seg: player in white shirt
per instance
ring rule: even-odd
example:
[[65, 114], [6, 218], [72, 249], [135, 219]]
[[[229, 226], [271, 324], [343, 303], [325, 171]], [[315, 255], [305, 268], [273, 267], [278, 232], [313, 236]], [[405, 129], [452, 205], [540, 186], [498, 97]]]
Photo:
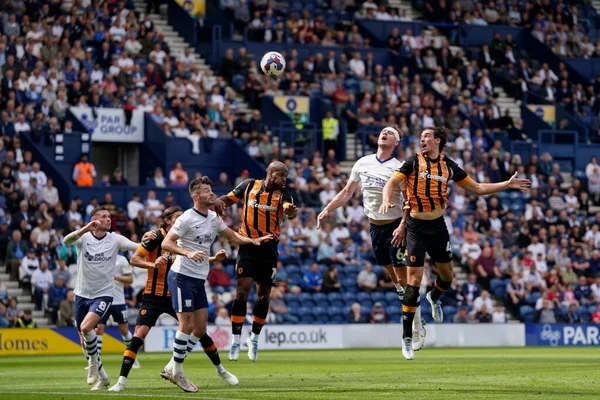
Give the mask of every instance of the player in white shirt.
[[[114, 322], [118, 324], [118, 328], [122, 336], [124, 342], [126, 346], [130, 345], [132, 339], [132, 335], [129, 329], [127, 311], [127, 305], [125, 301], [124, 288], [124, 283], [133, 284], [133, 272], [128, 260], [123, 255], [118, 255], [116, 265], [117, 269], [114, 276], [115, 283], [114, 288], [113, 302], [107, 313], [100, 320], [96, 329], [98, 353], [100, 354], [102, 349], [102, 337], [107, 321], [111, 315]], [[132, 368], [141, 368], [136, 358]]]
[[[205, 290], [205, 284], [209, 271], [209, 255], [211, 246], [218, 233], [235, 245], [253, 244], [258, 246], [264, 240], [273, 239], [272, 234], [256, 239], [246, 238], [227, 227], [220, 217], [208, 208], [218, 199], [211, 189], [212, 181], [207, 177], [193, 179], [189, 185], [189, 192], [193, 200], [194, 207], [184, 212], [177, 220], [163, 241], [162, 248], [177, 257], [168, 275], [168, 284], [174, 308], [179, 319], [179, 328], [175, 336], [174, 343], [173, 357], [161, 373], [186, 392], [197, 392], [198, 388], [185, 377], [182, 365], [188, 353], [187, 348], [193, 348], [199, 340], [213, 362], [219, 375], [231, 385], [238, 385], [237, 378], [224, 369], [213, 341], [206, 333], [206, 328], [208, 313], [208, 302]], [[207, 349], [213, 348], [214, 352], [209, 355]]]
[[[348, 203], [359, 187], [362, 194], [365, 214], [369, 218], [372, 245], [378, 265], [383, 265], [387, 270], [395, 285], [396, 290], [401, 301], [404, 295], [404, 287], [406, 283], [406, 268], [404, 262], [404, 248], [392, 246], [392, 239], [401, 222], [404, 202], [402, 194], [406, 188], [396, 187], [393, 198], [397, 206], [384, 216], [378, 211], [383, 199], [383, 188], [396, 169], [404, 163], [393, 157], [393, 152], [398, 145], [401, 137], [399, 128], [392, 126], [383, 128], [379, 135], [377, 153], [360, 158], [353, 167], [347, 185], [323, 210], [317, 217], [317, 229], [327, 219], [332, 212]], [[413, 325], [413, 350], [419, 350], [423, 347], [426, 334], [423, 321], [420, 315], [420, 304]]]
[[[90, 213], [91, 222], [84, 227], [67, 235], [64, 239], [64, 243], [68, 246], [75, 245], [77, 252], [77, 271], [75, 294], [75, 314], [76, 326], [84, 337], [87, 352], [89, 356], [88, 384], [94, 385], [91, 390], [98, 390], [109, 385], [109, 378], [103, 368], [97, 349], [97, 339], [95, 329], [101, 319], [109, 310], [113, 300], [114, 293], [117, 256], [120, 251], [135, 251], [139, 245], [118, 234], [110, 233], [111, 225], [111, 218], [109, 213], [104, 207], [98, 207]], [[145, 233], [142, 240], [146, 240], [155, 236], [155, 232]]]

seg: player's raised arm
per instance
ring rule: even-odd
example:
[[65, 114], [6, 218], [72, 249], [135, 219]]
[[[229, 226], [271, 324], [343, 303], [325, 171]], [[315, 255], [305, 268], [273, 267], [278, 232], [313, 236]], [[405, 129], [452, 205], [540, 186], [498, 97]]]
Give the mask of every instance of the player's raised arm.
[[221, 249], [213, 256], [209, 258], [209, 263], [221, 262], [226, 259], [227, 259], [228, 255], [226, 251], [227, 250]]
[[92, 221], [85, 226], [79, 229], [68, 234], [64, 239], [64, 243], [70, 246], [74, 244], [78, 239], [86, 233], [96, 230], [101, 224], [99, 221], [95, 220], [96, 221]]
[[291, 220], [295, 218], [296, 218], [297, 214], [298, 208], [295, 204], [293, 196], [291, 195], [287, 189], [283, 189], [283, 209], [285, 214], [287, 218]]
[[467, 173], [455, 163], [449, 160], [448, 163], [453, 172], [452, 179], [458, 185], [462, 187], [466, 190], [474, 194], [481, 196], [497, 193], [509, 189], [517, 189], [523, 191], [529, 190], [531, 186], [531, 180], [518, 178], [516, 172], [509, 180], [496, 183], [479, 183], [469, 177]]
[[399, 169], [395, 171], [384, 187], [382, 195], [382, 203], [378, 212], [385, 215], [390, 209], [395, 207], [394, 203], [392, 200], [394, 189], [396, 185], [400, 186], [406, 201], [408, 195], [405, 193], [406, 185], [406, 180], [414, 168], [414, 164], [415, 156], [413, 155], [404, 162]]
[[[117, 235], [119, 236], [119, 249], [134, 252], [138, 250], [139, 244], [132, 241], [121, 235]], [[149, 231], [144, 234], [142, 238], [142, 242], [156, 239], [157, 235], [155, 231]]]
[[328, 218], [329, 214], [350, 201], [352, 197], [356, 191], [359, 187], [360, 181], [350, 179], [345, 186], [334, 198], [322, 211], [317, 218], [317, 229], [321, 229], [321, 222]]
[[239, 184], [230, 192], [226, 195], [221, 196], [214, 202], [214, 206], [215, 210], [219, 216], [224, 216], [225, 208], [230, 207], [235, 204], [242, 200], [245, 192], [249, 186], [254, 183], [255, 179], [250, 178], [243, 181]]

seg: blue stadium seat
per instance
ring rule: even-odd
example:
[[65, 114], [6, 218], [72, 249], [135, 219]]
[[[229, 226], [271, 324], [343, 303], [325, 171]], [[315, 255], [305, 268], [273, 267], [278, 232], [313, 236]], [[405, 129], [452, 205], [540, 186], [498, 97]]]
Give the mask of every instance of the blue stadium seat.
[[301, 273], [301, 270], [299, 266], [295, 264], [290, 264], [286, 266], [285, 265], [284, 269], [288, 274], [299, 273]]
[[597, 306], [588, 306], [588, 309], [587, 310], [590, 315], [592, 315], [596, 312], [597, 308]]
[[305, 307], [309, 307], [310, 308], [315, 307], [315, 303], [312, 299], [310, 300], [301, 301], [301, 305]]
[[452, 316], [454, 316], [457, 312], [457, 308], [453, 306], [443, 306], [442, 309], [443, 309], [444, 317], [444, 322], [451, 322]]
[[289, 273], [288, 276], [291, 282], [297, 285], [301, 285], [300, 284], [303, 280], [303, 274], [299, 273]]
[[326, 294], [327, 299], [330, 303], [334, 301], [338, 301], [342, 300], [342, 294], [335, 292], [331, 292]]
[[326, 301], [326, 295], [323, 293], [314, 293], [312, 296], [313, 300], [316, 302], [321, 302]]
[[541, 293], [537, 292], [533, 292], [535, 293], [531, 293], [527, 298], [527, 303], [534, 306], [539, 298], [541, 297]]
[[373, 268], [373, 272], [378, 276], [383, 273], [384, 268], [383, 266], [375, 265]]
[[392, 303], [394, 301], [399, 301], [397, 293], [394, 291], [387, 291], [389, 292], [385, 292], [385, 298], [388, 303]]
[[490, 282], [490, 288], [492, 293], [494, 297], [499, 298], [504, 298], [504, 297], [506, 293], [506, 287], [507, 283], [505, 280], [499, 279], [492, 279]]
[[330, 315], [343, 315], [343, 312], [341, 307], [336, 307], [332, 306], [331, 308], [330, 306], [328, 310], [329, 314]]
[[325, 315], [328, 313], [326, 308], [317, 306], [313, 308], [312, 309], [312, 315], [316, 317], [321, 315]]
[[522, 198], [522, 194], [518, 191], [510, 191], [511, 192], [508, 192], [509, 198], [510, 200], [514, 200], [521, 199]]
[[358, 298], [358, 302], [362, 304], [363, 302], [372, 300], [371, 299], [371, 293], [365, 292], [360, 292], [357, 297]]
[[300, 293], [299, 295], [299, 299], [302, 303], [306, 301], [312, 301], [313, 297], [314, 296], [310, 293]]
[[341, 294], [342, 300], [346, 303], [352, 303], [357, 302], [357, 294], [355, 293], [349, 292], [345, 292]]
[[534, 308], [530, 306], [525, 305], [520, 308], [519, 312], [521, 319], [524, 323], [532, 323], [534, 322], [535, 312]]
[[291, 308], [296, 308], [301, 306], [301, 302], [297, 300], [293, 299], [295, 300], [290, 300], [286, 301], [286, 304], [289, 310]]
[[313, 323], [320, 324], [329, 324], [331, 323], [331, 319], [328, 315], [324, 314], [320, 314], [315, 316], [315, 322]]
[[327, 308], [330, 306], [328, 301], [326, 300], [322, 300], [314, 303], [316, 307]]
[[389, 314], [402, 314], [402, 310], [401, 307], [392, 305], [390, 305], [384, 310]]
[[356, 282], [356, 278], [348, 278], [343, 281], [342, 285], [342, 289], [345, 291], [352, 292], [357, 292], [360, 290], [359, 289]]
[[343, 324], [346, 322], [346, 318], [345, 316], [341, 314], [339, 314], [331, 316], [331, 321], [336, 324]]
[[300, 322], [303, 324], [314, 324], [315, 322], [315, 318], [311, 315], [305, 315], [301, 317]]
[[298, 315], [303, 318], [303, 317], [308, 315], [312, 315], [312, 308], [310, 307], [302, 306], [297, 309]]
[[371, 300], [374, 302], [384, 302], [385, 300], [385, 294], [382, 292], [373, 292], [371, 295]]
[[363, 310], [368, 310], [369, 314], [372, 311], [374, 304], [370, 299], [360, 302], [360, 303]]

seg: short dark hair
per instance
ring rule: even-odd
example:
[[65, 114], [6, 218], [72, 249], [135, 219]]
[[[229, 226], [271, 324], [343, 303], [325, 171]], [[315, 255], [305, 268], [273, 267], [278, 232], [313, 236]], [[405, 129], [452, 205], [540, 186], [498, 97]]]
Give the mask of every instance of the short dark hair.
[[90, 213], [90, 218], [93, 218], [95, 215], [96, 214], [102, 211], [107, 211], [108, 213], [108, 209], [107, 208], [103, 206], [101, 206], [94, 208]]
[[189, 191], [190, 195], [194, 193], [199, 189], [200, 185], [207, 185], [212, 186], [213, 182], [210, 178], [206, 176], [202, 176], [194, 179], [189, 183]]
[[448, 132], [447, 128], [438, 126], [439, 127], [429, 127], [424, 129], [424, 131], [427, 130], [431, 130], [433, 133], [435, 139], [440, 139], [439, 150], [441, 152], [442, 152], [447, 143], [448, 137]]

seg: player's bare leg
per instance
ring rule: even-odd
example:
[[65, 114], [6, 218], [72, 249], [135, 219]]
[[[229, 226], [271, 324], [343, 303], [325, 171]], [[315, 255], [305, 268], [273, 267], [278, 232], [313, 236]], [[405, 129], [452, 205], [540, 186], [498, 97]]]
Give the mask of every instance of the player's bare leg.
[[[102, 317], [93, 312], [89, 312], [84, 319], [79, 328], [85, 342], [87, 354], [89, 357], [89, 365], [87, 381], [90, 385], [96, 384], [91, 390], [97, 390], [105, 385], [104, 383], [108, 384], [108, 376], [102, 366], [98, 352], [97, 339], [95, 328]], [[103, 385], [96, 389], [98, 383]]]
[[399, 299], [402, 303], [405, 291], [404, 288], [406, 285], [406, 279], [405, 275], [403, 280], [398, 274], [397, 268], [393, 267], [390, 263], [389, 265], [384, 266], [393, 282]]
[[230, 361], [236, 361], [239, 359], [239, 355], [242, 329], [247, 311], [246, 306], [247, 302], [253, 283], [253, 279], [248, 277], [236, 279], [236, 297], [232, 306], [231, 314], [232, 330], [233, 341], [231, 347], [228, 357]]
[[431, 292], [427, 293], [426, 297], [432, 308], [432, 318], [438, 323], [443, 322], [443, 312], [440, 299], [441, 295], [449, 289], [452, 283], [454, 277], [453, 262], [452, 261], [445, 263], [436, 263], [439, 271], [439, 275], [434, 282], [434, 287]]

